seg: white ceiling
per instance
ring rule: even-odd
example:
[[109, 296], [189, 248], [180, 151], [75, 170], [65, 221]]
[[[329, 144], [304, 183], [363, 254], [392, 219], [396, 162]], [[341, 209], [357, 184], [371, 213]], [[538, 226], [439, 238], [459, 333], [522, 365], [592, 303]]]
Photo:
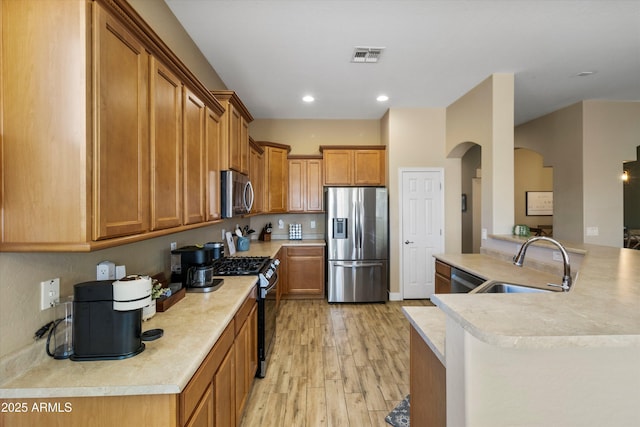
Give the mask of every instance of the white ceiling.
[[[515, 73], [515, 123], [519, 124], [584, 99], [640, 100], [640, 0], [490, 0], [174, 0], [164, 0], [229, 88], [236, 91], [255, 118], [379, 119], [388, 108], [446, 107], [493, 73]], [[377, 64], [349, 62], [356, 46], [386, 47]], [[317, 100], [312, 104], [305, 104], [300, 98], [311, 93]], [[385, 93], [390, 100], [383, 104], [376, 101], [376, 96]], [[576, 77], [582, 71], [596, 71], [592, 76]]]

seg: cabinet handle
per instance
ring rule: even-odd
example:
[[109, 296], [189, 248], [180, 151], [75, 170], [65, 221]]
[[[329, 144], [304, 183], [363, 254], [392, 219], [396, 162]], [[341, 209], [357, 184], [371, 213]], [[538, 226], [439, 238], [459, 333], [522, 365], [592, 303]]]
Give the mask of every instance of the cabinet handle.
[[408, 245], [408, 244], [415, 243], [412, 241], [406, 240], [404, 243]]

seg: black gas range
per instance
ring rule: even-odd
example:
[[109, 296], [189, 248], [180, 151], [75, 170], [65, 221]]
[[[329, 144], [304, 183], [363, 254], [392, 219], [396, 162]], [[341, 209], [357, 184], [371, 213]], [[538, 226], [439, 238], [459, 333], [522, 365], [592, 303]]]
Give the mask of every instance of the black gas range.
[[271, 259], [268, 257], [246, 257], [234, 256], [232, 257], [225, 257], [215, 260], [213, 264], [214, 275], [219, 276], [232, 276], [255, 275], [259, 275], [268, 266]]
[[234, 256], [217, 259], [212, 263], [214, 276], [239, 276], [258, 275], [257, 307], [258, 319], [257, 331], [258, 337], [258, 369], [255, 376], [262, 378], [266, 375], [267, 361], [276, 333], [276, 321], [278, 306], [277, 293], [278, 275], [277, 270], [280, 263], [279, 259], [271, 259], [267, 257], [253, 257]]

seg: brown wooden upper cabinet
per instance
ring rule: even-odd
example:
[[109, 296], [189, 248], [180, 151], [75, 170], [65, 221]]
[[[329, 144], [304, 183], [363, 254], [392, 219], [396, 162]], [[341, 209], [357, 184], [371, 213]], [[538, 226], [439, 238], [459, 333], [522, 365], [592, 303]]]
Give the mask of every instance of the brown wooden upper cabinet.
[[222, 170], [233, 170], [249, 175], [249, 123], [254, 119], [240, 99], [234, 91], [224, 90], [226, 91], [213, 91], [211, 92], [222, 105], [225, 109], [221, 122], [221, 166]]
[[95, 10], [97, 25], [94, 35], [94, 50], [96, 57], [93, 73], [97, 82], [94, 109], [97, 119], [96, 138], [94, 142], [95, 164], [93, 177], [94, 181], [94, 208], [93, 239], [97, 240], [145, 232], [149, 227], [149, 147], [148, 128], [149, 56], [143, 44], [117, 20], [97, 5]]
[[151, 229], [155, 230], [176, 227], [182, 225], [182, 167], [181, 163], [182, 153], [182, 116], [183, 106], [182, 102], [183, 88], [182, 83], [173, 72], [152, 56], [151, 61], [151, 75], [150, 118], [151, 122], [150, 131], [151, 189]]
[[324, 168], [324, 185], [347, 186], [380, 186], [385, 185], [386, 179], [386, 146], [325, 146], [320, 146], [320, 150], [323, 154]]
[[221, 117], [217, 112], [209, 107], [207, 107], [205, 121], [205, 138], [206, 160], [205, 171], [206, 204], [207, 221], [221, 220], [221, 185], [220, 187], [221, 171], [220, 161], [221, 153], [221, 138], [220, 134], [221, 122]]
[[323, 211], [323, 162], [321, 156], [303, 156], [289, 155], [289, 184], [288, 207], [288, 212], [319, 212]]
[[289, 180], [288, 167], [288, 154], [290, 150], [290, 146], [278, 143], [265, 141], [259, 141], [256, 143], [264, 149], [264, 178], [263, 185], [264, 199], [263, 208], [264, 212], [273, 213], [278, 213], [287, 212], [288, 204], [288, 184]]
[[[90, 2], [40, 2], [37, 8], [25, 8], [22, 2], [2, 1], [2, 20], [20, 24], [3, 27], [0, 46], [4, 67], [0, 86], [3, 136], [0, 170], [3, 185], [0, 251], [89, 251], [124, 244], [203, 225], [216, 217], [216, 198], [205, 192], [208, 168], [221, 168], [207, 156], [209, 144], [219, 139], [218, 119], [225, 111], [221, 104], [166, 46], [125, 0], [99, 0]], [[211, 215], [205, 215], [208, 203], [212, 206]]]
[[256, 214], [264, 212], [264, 199], [265, 197], [263, 183], [264, 185], [264, 176], [265, 172], [264, 167], [264, 149], [260, 146], [251, 138], [249, 140], [250, 155], [249, 162], [249, 177], [253, 187], [254, 193], [254, 201], [251, 213]]

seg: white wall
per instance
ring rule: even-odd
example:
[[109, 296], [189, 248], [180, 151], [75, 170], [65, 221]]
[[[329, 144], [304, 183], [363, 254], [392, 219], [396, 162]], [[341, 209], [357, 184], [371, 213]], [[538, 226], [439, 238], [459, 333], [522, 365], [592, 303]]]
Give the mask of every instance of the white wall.
[[[621, 247], [623, 223], [623, 187], [619, 178], [622, 171], [622, 162], [635, 159], [636, 148], [639, 144], [640, 126], [640, 102], [606, 101], [582, 101], [519, 126], [515, 129], [515, 143], [517, 147], [529, 148], [543, 155], [545, 166], [552, 166], [554, 170], [554, 236], [560, 240], [576, 243], [589, 243]], [[586, 236], [587, 227], [597, 227], [598, 236]]]
[[623, 168], [622, 163], [636, 158], [636, 148], [640, 143], [640, 102], [591, 101], [584, 101], [583, 178], [583, 212], [585, 229], [596, 227], [599, 235], [592, 236], [585, 232], [584, 242], [609, 246], [622, 247], [624, 222], [623, 217], [623, 184], [620, 178]]
[[[476, 86], [447, 108], [446, 143], [447, 155], [452, 158], [461, 158], [470, 142], [476, 143], [482, 147], [482, 227], [490, 234], [510, 234], [514, 219], [513, 182], [514, 172], [513, 160], [514, 94], [514, 74], [494, 74]], [[462, 188], [458, 187], [458, 199]]]
[[[400, 272], [401, 232], [399, 228], [400, 220], [400, 192], [399, 169], [411, 167], [445, 167], [445, 212], [451, 209], [448, 184], [450, 177], [450, 161], [446, 159], [444, 147], [445, 143], [445, 108], [413, 108], [411, 109], [390, 109], [382, 119], [381, 127], [382, 131], [382, 141], [386, 142], [388, 161], [388, 176], [387, 185], [389, 189], [390, 231], [389, 235], [390, 253], [389, 265], [390, 277], [390, 292], [395, 293], [400, 292]], [[460, 252], [460, 220], [446, 218], [445, 223], [445, 251]]]

